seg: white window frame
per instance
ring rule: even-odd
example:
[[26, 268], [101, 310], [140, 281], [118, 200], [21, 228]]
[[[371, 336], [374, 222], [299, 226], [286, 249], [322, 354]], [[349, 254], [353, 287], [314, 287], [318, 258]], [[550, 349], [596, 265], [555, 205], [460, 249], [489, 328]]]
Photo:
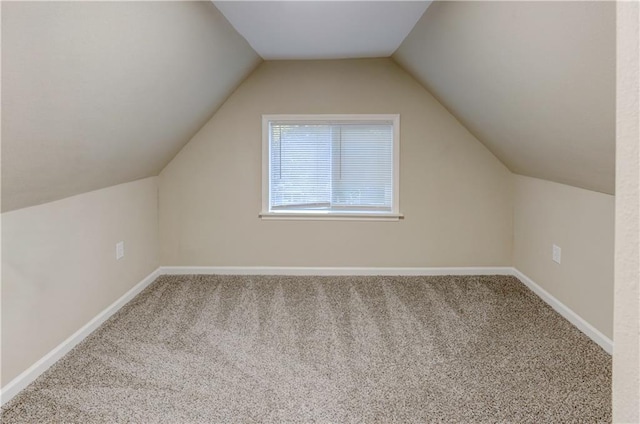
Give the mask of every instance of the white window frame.
[[[364, 220], [387, 221], [397, 221], [404, 218], [400, 211], [399, 197], [400, 157], [400, 114], [394, 114], [270, 114], [264, 114], [262, 118], [262, 210], [258, 217], [263, 219], [290, 220]], [[359, 212], [313, 211], [269, 211], [270, 198], [270, 136], [269, 125], [271, 121], [298, 121], [302, 123], [314, 122], [327, 124], [343, 122], [350, 123], [384, 121], [393, 123], [393, 203], [391, 212]]]

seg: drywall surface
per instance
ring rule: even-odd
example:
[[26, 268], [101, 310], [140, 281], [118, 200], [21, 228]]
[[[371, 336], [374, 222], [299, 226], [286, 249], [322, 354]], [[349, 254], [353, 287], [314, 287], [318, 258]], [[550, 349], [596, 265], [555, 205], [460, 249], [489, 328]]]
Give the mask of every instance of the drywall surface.
[[261, 60], [210, 1], [76, 2], [53, 1], [49, 2], [2, 2], [2, 211], [8, 211], [44, 203], [85, 192], [156, 175], [203, 125], [231, 92], [257, 65]]
[[263, 59], [272, 60], [328, 59], [386, 57], [390, 56], [399, 46], [429, 5], [431, 1], [286, 1], [224, 1], [213, 1], [216, 6]]
[[549, 180], [610, 194], [614, 193], [615, 167], [615, 85], [616, 29], [615, 2], [511, 1], [441, 1], [431, 5], [392, 57], [420, 81], [482, 142], [515, 173]]
[[[2, 214], [2, 387], [79, 329], [159, 266], [157, 204], [157, 176], [75, 196], [54, 202]], [[115, 244], [120, 241], [125, 242], [125, 256], [118, 261], [115, 257]]]
[[[614, 197], [609, 195], [533, 178], [515, 175], [514, 200], [514, 266], [609, 338], [613, 339], [614, 217]], [[552, 261], [552, 248], [554, 244], [561, 248], [561, 264]]]
[[[264, 62], [234, 93], [213, 117], [160, 174], [160, 211], [161, 263], [168, 266], [511, 266], [512, 213], [512, 174], [416, 81], [389, 59], [362, 59], [357, 60]], [[261, 219], [261, 114], [344, 114], [400, 114], [400, 208], [406, 219], [396, 222], [330, 221], [269, 221]]]
[[617, 423], [640, 423], [640, 338], [640, 151], [639, 147], [640, 133], [640, 13], [639, 2], [617, 2], [617, 109], [616, 192], [615, 297], [613, 375], [613, 421]]

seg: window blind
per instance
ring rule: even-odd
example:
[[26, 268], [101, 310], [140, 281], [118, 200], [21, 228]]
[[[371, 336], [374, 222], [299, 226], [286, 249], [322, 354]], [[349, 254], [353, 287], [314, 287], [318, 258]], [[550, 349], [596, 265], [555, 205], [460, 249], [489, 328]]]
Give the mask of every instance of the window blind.
[[394, 137], [393, 122], [382, 121], [349, 123], [345, 122], [273, 122], [269, 122], [269, 211], [388, 212], [393, 211]]

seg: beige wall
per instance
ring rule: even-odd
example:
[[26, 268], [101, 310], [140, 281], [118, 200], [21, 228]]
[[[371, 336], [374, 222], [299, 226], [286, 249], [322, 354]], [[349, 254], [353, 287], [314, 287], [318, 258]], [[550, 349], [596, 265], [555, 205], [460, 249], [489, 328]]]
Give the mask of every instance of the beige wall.
[[616, 180], [615, 310], [614, 323], [614, 336], [615, 344], [613, 360], [613, 420], [618, 423], [640, 423], [640, 338], [640, 148], [639, 144], [640, 132], [640, 9], [638, 2], [617, 2], [617, 45], [618, 49], [617, 76]]
[[[418, 83], [389, 59], [331, 61], [265, 62], [246, 80], [213, 117], [160, 174], [160, 219], [161, 261], [163, 265], [246, 266], [511, 266], [512, 213], [512, 180], [510, 172]], [[261, 206], [261, 115], [279, 113], [313, 114], [330, 113], [399, 113], [401, 118], [400, 208], [406, 219], [400, 222], [288, 221], [263, 221], [258, 218]]]
[[[609, 338], [613, 339], [613, 286], [614, 200], [613, 196], [528, 177], [514, 175], [515, 180], [514, 195], [514, 266]], [[552, 261], [552, 247], [554, 243], [562, 249], [561, 265]]]
[[[2, 214], [2, 387], [17, 376], [84, 325], [159, 266], [158, 251], [157, 178], [153, 177], [68, 198], [58, 201]], [[125, 241], [125, 258], [115, 261], [115, 243]]]

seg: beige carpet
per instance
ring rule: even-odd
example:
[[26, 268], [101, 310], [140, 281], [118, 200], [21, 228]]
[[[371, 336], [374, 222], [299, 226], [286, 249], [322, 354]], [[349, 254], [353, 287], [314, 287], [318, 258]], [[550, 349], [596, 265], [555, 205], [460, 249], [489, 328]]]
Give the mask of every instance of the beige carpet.
[[512, 277], [286, 277], [252, 276], [163, 276], [3, 408], [3, 423], [73, 422], [78, 423], [136, 422], [141, 423], [301, 422], [343, 423], [348, 422], [501, 422], [524, 423], [565, 422], [611, 422], [611, 357]]

